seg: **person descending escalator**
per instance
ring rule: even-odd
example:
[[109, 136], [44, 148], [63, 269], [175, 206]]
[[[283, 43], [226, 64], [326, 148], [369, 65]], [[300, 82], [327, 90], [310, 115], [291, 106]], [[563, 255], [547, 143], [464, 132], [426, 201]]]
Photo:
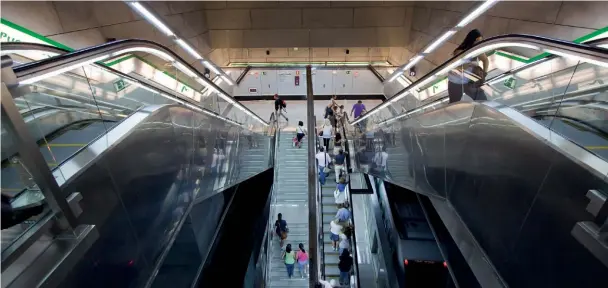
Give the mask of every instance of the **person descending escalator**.
[[287, 117], [283, 114], [286, 113], [286, 102], [279, 97], [278, 94], [275, 94], [274, 97], [275, 103], [274, 101], [275, 117], [275, 121], [277, 121], [279, 120], [279, 116], [281, 116], [287, 121], [289, 121]]
[[[454, 103], [462, 100], [463, 95], [465, 94], [473, 100], [477, 101], [482, 100], [488, 100], [483, 90], [480, 88], [483, 84], [488, 71], [489, 61], [485, 53], [476, 57], [461, 60], [463, 64], [448, 73], [448, 87], [449, 103]], [[454, 51], [452, 55], [456, 55], [473, 47], [475, 44], [483, 39], [481, 32], [477, 29], [473, 29], [468, 33], [463, 41]], [[480, 60], [483, 65], [483, 69], [477, 65]], [[480, 79], [476, 81], [470, 80], [472, 77]], [[467, 76], [467, 74], [472, 74], [472, 76]]]

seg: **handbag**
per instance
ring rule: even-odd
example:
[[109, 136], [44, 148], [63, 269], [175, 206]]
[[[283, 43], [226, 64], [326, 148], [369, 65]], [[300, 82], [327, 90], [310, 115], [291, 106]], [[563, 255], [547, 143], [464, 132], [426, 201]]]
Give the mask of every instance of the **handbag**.
[[293, 140], [292, 141], [292, 147], [295, 147], [297, 142], [298, 142], [297, 137], [298, 136], [294, 136]]
[[323, 168], [323, 172], [326, 173], [327, 173], [331, 172], [330, 168], [326, 166], [330, 165], [329, 164], [327, 160], [327, 154], [325, 151], [325, 165], [327, 165]]

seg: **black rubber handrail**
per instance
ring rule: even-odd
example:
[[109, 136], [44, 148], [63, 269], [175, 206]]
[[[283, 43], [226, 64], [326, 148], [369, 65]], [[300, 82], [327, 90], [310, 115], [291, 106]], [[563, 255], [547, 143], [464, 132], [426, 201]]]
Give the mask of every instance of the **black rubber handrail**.
[[[425, 75], [393, 95], [386, 100], [390, 103], [393, 98], [398, 97], [409, 90], [423, 83], [433, 77], [444, 69], [462, 59], [472, 51], [493, 45], [505, 43], [513, 43], [534, 45], [542, 49], [549, 49], [561, 52], [570, 53], [579, 56], [584, 56], [590, 59], [608, 62], [608, 50], [601, 48], [588, 45], [597, 43], [606, 40], [602, 39], [584, 44], [580, 44], [568, 41], [533, 35], [519, 34], [509, 34], [492, 37], [484, 40], [477, 43], [471, 48], [460, 53], [454, 56], [437, 67]], [[383, 103], [368, 111], [367, 115], [375, 114], [377, 110], [383, 109], [391, 104]], [[360, 119], [370, 117], [368, 116], [363, 116], [358, 119], [351, 121], [350, 124], [352, 124]]]

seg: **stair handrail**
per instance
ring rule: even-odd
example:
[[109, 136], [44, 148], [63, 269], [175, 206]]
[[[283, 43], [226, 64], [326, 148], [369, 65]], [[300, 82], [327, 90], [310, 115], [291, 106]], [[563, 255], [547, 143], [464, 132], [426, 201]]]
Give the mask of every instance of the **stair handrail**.
[[[352, 273], [354, 277], [355, 281], [350, 283], [350, 287], [354, 288], [358, 288], [360, 285], [360, 279], [358, 263], [358, 256], [355, 232], [354, 213], [353, 202], [352, 197], [352, 193], [350, 193], [350, 189], [346, 189], [347, 196], [349, 200], [349, 208], [351, 215], [350, 221], [352, 226], [352, 236], [350, 248], [351, 252], [353, 256], [353, 268]], [[342, 130], [342, 144], [346, 159], [344, 164], [347, 175], [351, 171], [348, 166], [350, 165], [350, 149], [349, 149], [346, 126], [345, 124], [349, 124], [346, 120], [348, 117], [346, 112], [343, 112], [343, 114], [340, 118], [340, 122]]]
[[475, 44], [473, 47], [454, 56], [392, 96], [387, 98], [385, 102], [371, 109], [364, 115], [350, 122], [351, 125], [355, 124], [362, 120], [367, 118], [395, 102], [408, 95], [410, 92], [429, 84], [437, 78], [437, 75], [442, 75], [459, 66], [462, 60], [478, 56], [480, 54], [500, 48], [509, 47], [523, 47], [540, 51], [552, 54], [558, 54], [569, 55], [585, 60], [608, 63], [608, 49], [591, 46], [589, 44], [600, 45], [597, 43], [604, 43], [605, 38], [585, 44], [581, 44], [568, 41], [533, 35], [521, 34], [508, 34], [488, 38]]
[[[266, 126], [269, 124], [242, 104], [235, 100], [220, 87], [209, 79], [200, 71], [195, 68], [169, 48], [155, 42], [141, 39], [123, 39], [66, 53], [65, 50], [54, 47], [50, 48], [45, 45], [41, 44], [17, 42], [6, 42], [2, 44], [2, 49], [7, 51], [34, 50], [38, 49], [58, 53], [65, 53], [57, 56], [12, 67], [19, 83], [29, 80], [32, 81], [37, 77], [41, 77], [68, 68], [75, 68], [91, 64], [109, 71], [136, 83], [144, 83], [144, 82], [104, 65], [100, 61], [118, 57], [122, 55], [129, 54], [136, 52], [144, 52], [152, 54], [162, 59], [176, 64], [175, 68], [195, 79], [200, 84], [218, 92], [219, 96], [229, 103], [235, 106], [245, 113]], [[182, 101], [197, 106], [200, 105], [188, 98], [175, 93], [171, 93]]]

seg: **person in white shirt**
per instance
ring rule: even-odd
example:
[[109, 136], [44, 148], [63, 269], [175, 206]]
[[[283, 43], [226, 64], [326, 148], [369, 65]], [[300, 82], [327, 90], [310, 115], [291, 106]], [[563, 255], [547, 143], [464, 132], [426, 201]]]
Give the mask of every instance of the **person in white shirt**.
[[299, 121], [298, 125], [296, 128], [296, 140], [297, 140], [296, 144], [298, 148], [301, 148], [301, 141], [302, 139], [307, 133], [306, 129], [303, 126], [303, 121]]
[[319, 174], [319, 182], [323, 185], [325, 184], [326, 178], [326, 174], [324, 170], [329, 164], [331, 160], [330, 156], [326, 153], [323, 147], [321, 147], [319, 152], [315, 155], [316, 161], [317, 159]]
[[388, 153], [386, 152], [384, 147], [382, 147], [382, 150], [378, 151], [375, 155], [373, 161], [375, 164], [377, 170], [381, 172], [385, 172], [387, 163]]
[[338, 241], [340, 240], [340, 236], [338, 235], [342, 234], [342, 230], [343, 226], [339, 225], [334, 219], [330, 223], [330, 239], [332, 242], [332, 246], [334, 251], [338, 251]]
[[320, 128], [319, 130], [323, 130], [321, 135], [323, 139], [323, 147], [324, 145], [326, 151], [328, 151], [330, 139], [331, 139], [333, 131], [333, 128], [329, 119], [324, 119], [324, 123], [323, 124]]
[[339, 255], [341, 255], [342, 254], [344, 249], [350, 249], [350, 244], [348, 236], [344, 233], [339, 234], [340, 240], [338, 247], [339, 247]]

